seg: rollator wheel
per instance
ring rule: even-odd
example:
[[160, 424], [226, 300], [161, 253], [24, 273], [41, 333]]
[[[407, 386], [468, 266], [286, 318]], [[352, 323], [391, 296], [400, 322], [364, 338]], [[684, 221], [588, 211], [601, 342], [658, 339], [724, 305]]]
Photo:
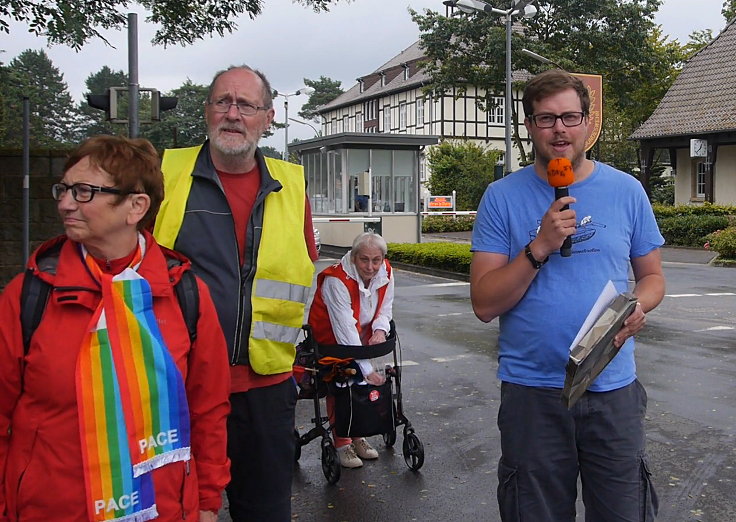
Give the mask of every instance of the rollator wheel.
[[386, 447], [393, 447], [395, 443], [397, 438], [397, 434], [395, 426], [391, 429], [392, 430], [385, 433], [383, 433], [383, 440]]
[[297, 464], [301, 456], [301, 442], [300, 435], [297, 429], [295, 427], [294, 431], [295, 443], [295, 451], [294, 460]]
[[341, 467], [336, 448], [330, 439], [326, 437], [322, 439], [322, 467], [323, 473], [329, 484], [335, 484], [339, 481], [341, 473]]
[[420, 469], [424, 462], [424, 450], [423, 445], [417, 436], [413, 433], [409, 433], [405, 435], [403, 442], [403, 454], [406, 464], [412, 471], [416, 471]]

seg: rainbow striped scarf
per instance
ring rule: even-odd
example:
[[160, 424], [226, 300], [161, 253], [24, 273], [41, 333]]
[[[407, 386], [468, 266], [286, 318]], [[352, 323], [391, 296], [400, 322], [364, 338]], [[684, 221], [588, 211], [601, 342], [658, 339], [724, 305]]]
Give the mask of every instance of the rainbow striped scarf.
[[91, 521], [143, 522], [157, 517], [152, 478], [149, 472], [172, 462], [190, 460], [190, 419], [183, 379], [164, 342], [153, 312], [150, 284], [136, 272], [145, 253], [145, 239], [139, 234], [138, 250], [128, 268], [114, 277], [101, 271], [94, 259], [82, 248], [82, 254], [89, 269], [102, 285], [102, 300], [93, 317], [79, 353], [76, 372], [76, 388], [89, 515]]

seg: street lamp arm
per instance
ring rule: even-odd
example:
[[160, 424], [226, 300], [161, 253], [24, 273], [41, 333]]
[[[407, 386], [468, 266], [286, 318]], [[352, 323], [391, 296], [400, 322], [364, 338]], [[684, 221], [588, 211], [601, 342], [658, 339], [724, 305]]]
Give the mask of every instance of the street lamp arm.
[[320, 135], [320, 131], [319, 131], [311, 124], [307, 122], [298, 119], [292, 118], [290, 116], [289, 120], [304, 125], [311, 127], [314, 132], [315, 132], [315, 135]]

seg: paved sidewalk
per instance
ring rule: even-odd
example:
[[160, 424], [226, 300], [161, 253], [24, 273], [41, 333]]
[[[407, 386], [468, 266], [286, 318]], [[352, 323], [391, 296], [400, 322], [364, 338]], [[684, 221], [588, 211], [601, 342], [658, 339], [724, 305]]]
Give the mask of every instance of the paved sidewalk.
[[[663, 262], [674, 262], [681, 263], [702, 264], [707, 265], [716, 257], [716, 253], [707, 250], [694, 248], [664, 246], [661, 250], [662, 258]], [[423, 242], [442, 242], [444, 241], [462, 243], [470, 243], [471, 231], [465, 232], [452, 232], [423, 234]]]

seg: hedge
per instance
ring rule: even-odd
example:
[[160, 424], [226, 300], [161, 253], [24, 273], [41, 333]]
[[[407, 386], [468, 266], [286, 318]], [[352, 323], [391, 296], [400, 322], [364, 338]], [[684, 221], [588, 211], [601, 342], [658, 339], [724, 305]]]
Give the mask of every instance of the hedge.
[[658, 225], [667, 245], [695, 247], [702, 248], [707, 240], [706, 237], [714, 231], [726, 228], [729, 224], [729, 217], [726, 215], [701, 215], [691, 214], [659, 218], [657, 219]]
[[468, 274], [472, 257], [469, 244], [442, 242], [431, 242], [418, 244], [398, 243], [389, 243], [387, 256], [390, 261], [440, 269], [463, 274]]
[[706, 237], [706, 248], [718, 252], [719, 258], [732, 259], [736, 259], [736, 226], [732, 226], [722, 230], [718, 230], [713, 232]]

